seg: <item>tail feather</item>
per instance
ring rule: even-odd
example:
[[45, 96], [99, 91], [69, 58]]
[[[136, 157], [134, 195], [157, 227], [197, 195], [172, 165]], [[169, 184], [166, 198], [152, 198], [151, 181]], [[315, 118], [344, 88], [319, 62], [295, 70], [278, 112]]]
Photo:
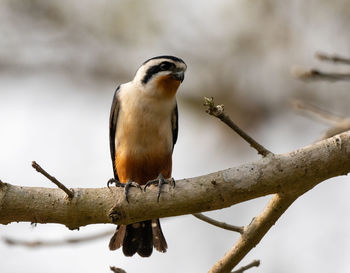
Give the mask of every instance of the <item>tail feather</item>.
[[116, 231], [110, 240], [109, 247], [110, 250], [114, 250], [119, 249], [122, 245], [124, 240], [126, 229], [126, 225], [119, 225], [116, 229]]
[[137, 252], [141, 257], [148, 257], [152, 254], [153, 250], [153, 244], [152, 227], [151, 225], [152, 221], [150, 220], [142, 222], [141, 223], [140, 237], [139, 242]]
[[123, 243], [123, 249], [122, 249], [125, 256], [132, 256], [137, 252], [141, 238], [141, 224], [144, 222], [139, 222], [141, 223], [137, 223], [131, 224], [126, 226], [126, 231]]
[[159, 219], [154, 219], [153, 218], [152, 223], [153, 242], [155, 248], [160, 252], [166, 252], [167, 248], [168, 248], [167, 243], [163, 234], [160, 223]]
[[161, 229], [159, 219], [155, 219], [136, 223], [128, 225], [122, 225], [118, 226], [116, 232], [111, 239], [109, 245], [110, 250], [115, 250], [123, 246], [123, 252], [125, 256], [133, 256], [136, 252], [142, 257], [148, 257], [152, 254], [154, 246], [159, 252], [166, 252], [167, 244]]

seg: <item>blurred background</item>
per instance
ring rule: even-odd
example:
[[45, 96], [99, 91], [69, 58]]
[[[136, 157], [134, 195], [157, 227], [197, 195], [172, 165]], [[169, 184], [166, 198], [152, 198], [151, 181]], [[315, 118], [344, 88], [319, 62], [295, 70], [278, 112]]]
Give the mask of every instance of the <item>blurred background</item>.
[[[345, 82], [302, 82], [292, 77], [290, 71], [293, 66], [316, 67], [326, 70], [345, 71], [346, 67], [321, 62], [314, 58], [315, 52], [319, 51], [350, 56], [350, 0], [235, 1], [224, 0], [212, 1], [188, 0], [169, 1], [131, 0], [87, 1], [1, 0], [0, 11], [0, 179], [16, 185], [50, 187], [54, 186], [31, 168], [31, 161], [35, 160], [47, 171], [69, 187], [104, 187], [112, 174], [108, 137], [108, 117], [113, 94], [117, 86], [132, 79], [140, 64], [150, 57], [166, 54], [181, 57], [188, 65], [187, 75], [178, 95], [180, 118], [179, 138], [174, 153], [173, 176], [177, 179], [201, 175], [259, 159], [257, 153], [224, 125], [204, 112], [203, 96], [214, 96], [216, 103], [223, 103], [234, 121], [274, 153], [284, 153], [312, 143], [321, 137], [328, 126], [299, 114], [290, 107], [290, 99], [298, 99], [343, 116], [350, 116], [350, 85]], [[108, 247], [109, 237], [88, 243], [48, 248], [31, 249], [7, 245], [0, 241], [0, 272], [110, 272], [109, 266], [121, 267], [128, 272], [206, 272], [236, 241], [238, 234], [216, 228], [187, 215], [162, 220], [162, 225], [169, 247], [167, 254], [154, 253], [149, 259], [123, 257], [121, 251], [109, 252]], [[248, 272], [297, 272], [301, 273], [350, 272], [350, 226], [348, 197], [350, 189], [348, 177], [338, 177], [321, 184], [297, 200], [272, 229], [240, 264], [244, 265], [255, 259], [260, 259], [262, 264]], [[0, 227], [0, 236], [26, 240], [58, 240], [70, 237], [81, 237], [114, 229], [114, 225], [94, 225], [83, 227], [78, 231], [70, 231], [63, 226], [50, 224], [33, 226], [29, 223], [15, 223]], [[269, 198], [264, 197], [222, 210], [206, 213], [216, 219], [237, 225], [245, 225], [262, 210]]]

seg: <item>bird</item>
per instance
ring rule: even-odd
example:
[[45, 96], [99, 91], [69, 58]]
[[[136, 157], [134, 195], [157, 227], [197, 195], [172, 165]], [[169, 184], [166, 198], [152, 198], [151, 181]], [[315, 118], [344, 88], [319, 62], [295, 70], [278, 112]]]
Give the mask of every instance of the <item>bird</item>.
[[[124, 188], [126, 199], [129, 203], [128, 194], [130, 187], [146, 187], [154, 183], [158, 184], [158, 203], [162, 185], [166, 183], [165, 179], [171, 178], [172, 168], [172, 154], [178, 135], [178, 110], [176, 98], [176, 94], [180, 85], [183, 81], [187, 66], [181, 58], [167, 55], [153, 57], [147, 60], [139, 67], [132, 81], [120, 85], [115, 91], [110, 112], [109, 128], [110, 148], [114, 177], [108, 182], [108, 186], [113, 183]], [[110, 250], [115, 250], [121, 247], [125, 256], [132, 256], [136, 253], [142, 257], [150, 257], [154, 248], [160, 252], [166, 252], [168, 246], [162, 231], [159, 218], [126, 225], [118, 225], [115, 233], [111, 239], [109, 245]]]

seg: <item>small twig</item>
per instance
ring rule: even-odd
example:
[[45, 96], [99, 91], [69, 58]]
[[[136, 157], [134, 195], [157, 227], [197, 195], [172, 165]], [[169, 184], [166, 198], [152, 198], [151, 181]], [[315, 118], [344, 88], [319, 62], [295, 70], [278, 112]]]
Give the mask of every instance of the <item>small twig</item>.
[[346, 81], [350, 80], [350, 73], [341, 73], [325, 72], [315, 69], [294, 68], [291, 71], [292, 75], [297, 78], [303, 80], [318, 80], [339, 81]]
[[345, 64], [350, 65], [350, 58], [346, 58], [341, 56], [335, 55], [330, 55], [325, 53], [317, 52], [315, 55], [317, 59], [324, 61], [328, 61], [336, 63]]
[[107, 231], [100, 233], [78, 238], [68, 238], [63, 240], [43, 241], [28, 241], [16, 239], [5, 237], [3, 239], [6, 244], [13, 246], [22, 246], [30, 248], [43, 247], [50, 247], [63, 246], [69, 244], [73, 244], [86, 242], [95, 240], [110, 236], [115, 232], [113, 231]]
[[115, 273], [126, 273], [126, 271], [120, 268], [114, 267], [115, 266], [110, 266], [110, 270]]
[[70, 190], [60, 182], [54, 177], [49, 174], [38, 164], [34, 161], [32, 163], [32, 167], [38, 172], [42, 174], [52, 182], [55, 184], [68, 195], [68, 196], [71, 200], [74, 196], [74, 194], [72, 190]]
[[218, 118], [232, 129], [246, 141], [250, 144], [250, 146], [257, 150], [258, 154], [262, 155], [264, 157], [268, 155], [269, 154], [274, 154], [258, 143], [241, 129], [237, 126], [225, 112], [224, 109], [224, 105], [220, 105], [214, 106], [214, 101], [213, 97], [209, 98], [205, 97], [204, 100], [205, 100], [204, 105], [208, 107], [209, 108], [205, 111], [209, 114]]
[[238, 232], [241, 234], [243, 233], [244, 229], [244, 227], [231, 225], [224, 222], [222, 222], [218, 221], [206, 216], [201, 213], [195, 213], [197, 214], [193, 214], [193, 216], [203, 221], [218, 227], [228, 230], [236, 232]]
[[247, 270], [253, 267], [259, 267], [260, 263], [260, 260], [253, 260], [252, 262], [245, 266], [243, 266], [237, 270], [230, 272], [233, 273], [242, 273]]

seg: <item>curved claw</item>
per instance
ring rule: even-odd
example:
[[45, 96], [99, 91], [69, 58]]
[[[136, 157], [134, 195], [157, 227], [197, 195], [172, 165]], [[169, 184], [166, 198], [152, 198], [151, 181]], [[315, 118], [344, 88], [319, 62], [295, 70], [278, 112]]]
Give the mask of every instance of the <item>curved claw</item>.
[[174, 178], [171, 178], [171, 181], [169, 182], [164, 178], [162, 174], [159, 174], [158, 178], [154, 180], [151, 180], [146, 183], [144, 187], [144, 191], [146, 191], [147, 190], [145, 189], [151, 185], [156, 185], [158, 186], [157, 201], [158, 203], [160, 198], [162, 186], [165, 184], [168, 184], [174, 187], [172, 188], [175, 188], [175, 183], [176, 185]]
[[154, 179], [156, 180], [151, 180], [147, 182], [144, 186], [144, 190], [146, 193], [146, 188], [149, 187], [149, 186], [155, 184], [153, 185], [158, 185], [159, 181], [158, 179]]
[[117, 180], [118, 179], [113, 178], [109, 179], [107, 183], [107, 186], [109, 189], [111, 184], [115, 184], [116, 187], [124, 187], [124, 184]]
[[115, 183], [115, 179], [113, 178], [112, 178], [108, 180], [107, 183], [107, 187], [110, 188], [110, 185], [114, 183]]
[[140, 185], [140, 184], [137, 183], [133, 181], [129, 180], [126, 184], [122, 184], [124, 185], [124, 191], [126, 200], [129, 204], [128, 194], [130, 189], [130, 187], [135, 187], [140, 189], [142, 193], [142, 189]]

